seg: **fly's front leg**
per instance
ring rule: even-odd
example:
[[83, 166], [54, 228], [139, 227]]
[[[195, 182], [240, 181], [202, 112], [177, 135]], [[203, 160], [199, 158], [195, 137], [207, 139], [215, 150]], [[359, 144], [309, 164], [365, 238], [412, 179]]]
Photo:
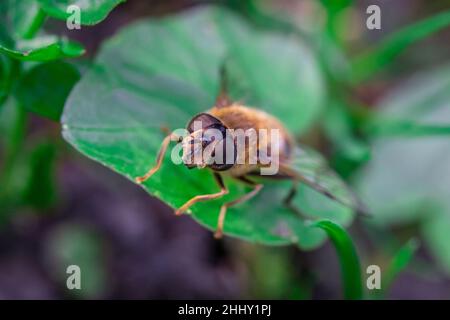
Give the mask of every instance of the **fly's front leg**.
[[135, 181], [140, 184], [147, 180], [155, 173], [160, 169], [164, 156], [171, 141], [179, 141], [180, 137], [176, 135], [171, 133], [165, 137], [161, 145], [160, 151], [159, 152], [157, 156], [156, 165], [149, 170], [145, 175], [138, 177], [135, 178]]

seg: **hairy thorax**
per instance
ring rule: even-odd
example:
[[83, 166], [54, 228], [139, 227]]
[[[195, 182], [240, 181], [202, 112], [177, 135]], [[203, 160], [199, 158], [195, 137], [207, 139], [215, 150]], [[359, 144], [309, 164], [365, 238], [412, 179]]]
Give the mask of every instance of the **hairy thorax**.
[[[256, 171], [264, 164], [267, 165], [267, 160], [275, 159], [275, 155], [278, 160], [286, 160], [290, 158], [293, 141], [288, 132], [284, 127], [277, 119], [263, 111], [255, 109], [238, 104], [234, 104], [223, 108], [219, 108], [215, 107], [208, 111], [208, 113], [219, 119], [230, 129], [236, 130], [240, 129], [244, 131], [254, 129], [258, 137], [257, 144], [247, 143], [245, 150], [245, 164], [235, 164], [227, 173], [233, 176], [242, 176], [248, 173]], [[254, 151], [258, 156], [258, 160], [256, 164], [249, 163], [249, 154], [255, 154]], [[276, 142], [272, 138], [271, 130], [278, 130], [278, 138]], [[261, 129], [265, 130], [267, 134], [259, 134]], [[276, 148], [275, 153], [273, 148]]]

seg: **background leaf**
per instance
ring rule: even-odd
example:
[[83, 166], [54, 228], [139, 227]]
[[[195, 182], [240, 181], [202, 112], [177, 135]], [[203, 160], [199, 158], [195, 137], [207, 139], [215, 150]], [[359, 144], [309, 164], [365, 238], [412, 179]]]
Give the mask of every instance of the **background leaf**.
[[44, 35], [31, 39], [37, 31], [45, 19], [45, 15], [40, 9], [36, 1], [6, 0], [0, 3], [0, 54], [4, 54], [15, 59], [27, 61], [48, 61], [63, 58], [68, 58], [77, 57], [83, 54], [85, 50], [82, 45], [74, 41], [70, 41], [64, 38], [59, 38], [55, 36]]
[[[275, 114], [293, 131], [300, 132], [306, 129], [319, 114], [322, 91], [321, 81], [314, 57], [306, 47], [295, 38], [274, 33], [262, 34], [229, 12], [217, 7], [190, 11], [185, 14], [157, 21], [143, 21], [126, 28], [104, 45], [91, 71], [85, 74], [68, 99], [62, 120], [64, 138], [81, 152], [131, 179], [144, 173], [153, 163], [163, 137], [160, 126], [167, 126], [172, 129], [183, 128], [192, 116], [211, 107], [218, 91], [218, 70], [225, 60], [245, 69], [239, 75], [250, 90], [250, 96], [258, 99], [261, 108]], [[326, 238], [320, 229], [305, 226], [304, 219], [282, 206], [282, 200], [290, 190], [291, 182], [278, 182], [267, 185], [253, 201], [228, 210], [224, 233], [251, 241], [274, 245], [295, 243], [304, 248], [314, 248]], [[162, 169], [143, 186], [149, 192], [176, 208], [195, 195], [215, 192], [217, 188], [210, 173], [205, 170], [189, 170], [183, 166], [173, 164], [167, 154]], [[327, 217], [344, 224], [351, 223], [352, 212], [315, 192], [302, 187], [296, 200], [310, 217]], [[226, 179], [231, 192], [226, 198], [195, 205], [192, 209], [193, 218], [210, 229], [216, 229], [218, 213], [222, 203], [246, 192], [246, 187]], [[275, 56], [277, 47], [286, 47], [280, 59]], [[245, 41], [245, 47], [234, 39]], [[263, 74], [266, 67], [271, 77]], [[303, 100], [302, 96], [310, 97], [310, 101]]]
[[51, 36], [44, 36], [25, 41], [25, 40], [17, 42], [14, 48], [4, 46], [0, 44], [0, 53], [3, 53], [15, 59], [27, 61], [48, 61], [63, 58], [73, 58], [82, 55], [85, 51], [82, 45], [76, 42]]
[[[358, 185], [362, 197], [374, 215], [370, 222], [379, 225], [389, 226], [417, 222], [421, 222], [421, 228], [426, 243], [435, 254], [435, 258], [450, 270], [450, 252], [448, 245], [450, 240], [448, 231], [450, 227], [450, 203], [448, 195], [450, 176], [450, 168], [448, 164], [450, 157], [450, 147], [447, 135], [434, 135], [418, 137], [404, 135], [397, 137], [380, 136], [373, 139], [372, 157], [367, 166], [358, 174]], [[394, 91], [380, 102], [380, 116], [392, 119], [402, 119], [406, 121], [413, 121], [418, 124], [432, 126], [445, 126], [450, 124], [450, 66], [447, 65], [418, 76]]]
[[358, 57], [353, 61], [353, 81], [358, 82], [363, 81], [379, 71], [390, 63], [404, 50], [411, 45], [429, 36], [438, 31], [442, 30], [450, 25], [450, 10], [449, 10], [410, 25], [388, 37], [374, 48]]
[[67, 8], [71, 5], [75, 5], [79, 7], [81, 12], [81, 24], [86, 25], [93, 25], [98, 23], [105, 19], [109, 13], [111, 11], [119, 4], [127, 0], [38, 0], [42, 8], [48, 15], [58, 19], [65, 20], [69, 17], [70, 13], [67, 13]]
[[40, 8], [37, 1], [9, 0], [3, 0], [0, 4], [0, 25], [3, 29], [0, 33], [3, 32], [13, 39], [22, 39], [30, 36], [30, 31], [35, 30], [34, 25], [42, 23], [44, 17], [40, 12]]
[[40, 64], [30, 69], [23, 77], [16, 92], [17, 98], [25, 109], [56, 121], [58, 121], [62, 113], [66, 99], [73, 87], [80, 77], [78, 70], [73, 66], [67, 63], [61, 62], [50, 62], [48, 63]]

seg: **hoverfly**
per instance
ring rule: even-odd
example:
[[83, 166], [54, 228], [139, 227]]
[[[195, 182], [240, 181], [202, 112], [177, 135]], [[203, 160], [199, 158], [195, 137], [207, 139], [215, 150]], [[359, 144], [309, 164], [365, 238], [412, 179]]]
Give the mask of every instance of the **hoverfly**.
[[[224, 68], [221, 68], [221, 89], [214, 106], [205, 112], [195, 115], [189, 122], [186, 129], [188, 133], [185, 137], [176, 136], [172, 133], [167, 135], [163, 141], [154, 166], [143, 176], [135, 178], [136, 183], [143, 183], [159, 170], [168, 147], [172, 140], [182, 144], [183, 162], [188, 168], [206, 168], [211, 169], [220, 191], [214, 193], [196, 196], [189, 200], [175, 211], [175, 215], [181, 215], [197, 202], [212, 200], [222, 197], [228, 193], [228, 189], [221, 175], [227, 175], [253, 188], [250, 192], [221, 206], [216, 229], [214, 236], [218, 238], [222, 237], [226, 213], [228, 208], [253, 198], [263, 187], [263, 183], [254, 182], [255, 177], [278, 179], [289, 179], [293, 181], [292, 188], [285, 198], [284, 203], [287, 207], [298, 213], [300, 212], [293, 206], [292, 201], [296, 193], [298, 183], [303, 183], [333, 200], [351, 208], [358, 213], [366, 213], [363, 205], [340, 178], [328, 166], [325, 159], [317, 152], [305, 146], [301, 146], [295, 142], [292, 136], [279, 120], [266, 112], [234, 102], [227, 96], [227, 82]], [[228, 129], [259, 130], [263, 129], [270, 130], [275, 129], [280, 133], [278, 142], [272, 145], [270, 135], [258, 140], [256, 145], [244, 144], [245, 148], [240, 151], [236, 148], [236, 137], [224, 134]], [[240, 163], [236, 161], [229, 163], [209, 161], [217, 149], [210, 146], [222, 142], [220, 149], [226, 154], [230, 150], [234, 153], [238, 153], [244, 161]], [[278, 162], [278, 172], [274, 175], [261, 175], [259, 169], [271, 165], [274, 161]], [[218, 139], [209, 139], [205, 132], [212, 128], [218, 130], [222, 133]], [[250, 163], [248, 155], [253, 152], [256, 156], [256, 162]], [[206, 157], [199, 157], [195, 160], [196, 153], [205, 154], [206, 150]], [[195, 121], [201, 123], [200, 128], [194, 128]], [[272, 158], [273, 151], [276, 151], [277, 159]], [[276, 150], [270, 150], [270, 146], [275, 145]]]

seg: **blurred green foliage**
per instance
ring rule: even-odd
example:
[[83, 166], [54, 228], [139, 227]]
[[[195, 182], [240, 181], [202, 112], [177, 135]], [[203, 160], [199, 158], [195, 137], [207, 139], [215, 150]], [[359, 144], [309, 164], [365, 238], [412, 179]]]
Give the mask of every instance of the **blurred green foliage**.
[[378, 111], [368, 126], [372, 135], [372, 159], [358, 174], [358, 187], [367, 204], [376, 214], [370, 223], [387, 226], [393, 226], [416, 222], [421, 224], [422, 233], [425, 241], [440, 262], [450, 271], [450, 253], [448, 228], [450, 227], [450, 204], [448, 194], [448, 181], [450, 174], [448, 163], [449, 159], [449, 143], [447, 133], [450, 123], [450, 66], [441, 66], [435, 70], [431, 70], [417, 76], [394, 90], [379, 103]]
[[[46, 11], [57, 14], [61, 8], [62, 2], [42, 1], [3, 0], [0, 4], [0, 146], [1, 150], [0, 195], [0, 223], [8, 223], [19, 210], [31, 209], [40, 213], [46, 212], [52, 209], [58, 201], [58, 189], [55, 179], [57, 159], [62, 147], [51, 131], [29, 135], [29, 121], [27, 111], [58, 122], [67, 96], [80, 77], [77, 65], [61, 61], [61, 59], [81, 56], [85, 51], [81, 45], [68, 39], [45, 34], [40, 28], [46, 19]], [[74, 291], [75, 297], [88, 298], [98, 297], [105, 285], [105, 266], [102, 259], [103, 250], [99, 238], [90, 231], [81, 226], [70, 225], [61, 227], [49, 240], [49, 264], [56, 270], [55, 279], [65, 289], [66, 269], [69, 264], [76, 264], [83, 269], [83, 290]], [[105, 1], [103, 6], [101, 0], [80, 3], [85, 17], [82, 21], [91, 24], [101, 21], [114, 6], [112, 1]]]
[[448, 10], [424, 20], [411, 25], [392, 35], [379, 44], [374, 48], [366, 52], [355, 58], [353, 62], [353, 81], [360, 82], [366, 80], [393, 62], [396, 57], [407, 48], [416, 42], [429, 36], [434, 33], [446, 28], [450, 25], [450, 10]]
[[36, 1], [6, 0], [0, 4], [0, 12], [4, 12], [0, 17], [0, 24], [2, 31], [0, 31], [0, 52], [14, 59], [29, 61], [48, 61], [63, 58], [76, 57], [84, 54], [84, 48], [78, 43], [54, 36], [46, 35], [35, 36], [45, 19], [45, 16], [39, 7]]
[[80, 76], [79, 72], [75, 66], [61, 61], [56, 61], [37, 65], [26, 71], [18, 85], [16, 93], [19, 102], [27, 111], [34, 112], [44, 117], [57, 121], [59, 120], [63, 110], [66, 99], [75, 83], [79, 80]]
[[66, 272], [68, 266], [75, 265], [79, 267], [81, 272], [81, 289], [68, 291], [72, 297], [90, 299], [98, 298], [105, 289], [107, 279], [108, 281], [106, 266], [106, 251], [99, 235], [91, 230], [86, 226], [74, 224], [60, 225], [47, 240], [48, 262], [53, 268], [53, 270], [57, 270], [54, 275], [56, 281], [64, 288], [68, 275]]
[[287, 248], [271, 247], [254, 246], [244, 248], [245, 255], [241, 258], [246, 260], [250, 280], [248, 285], [250, 296], [259, 299], [269, 299], [274, 297], [286, 299], [310, 299], [312, 294], [313, 278], [310, 274], [301, 274], [297, 266], [292, 264], [292, 252]]

